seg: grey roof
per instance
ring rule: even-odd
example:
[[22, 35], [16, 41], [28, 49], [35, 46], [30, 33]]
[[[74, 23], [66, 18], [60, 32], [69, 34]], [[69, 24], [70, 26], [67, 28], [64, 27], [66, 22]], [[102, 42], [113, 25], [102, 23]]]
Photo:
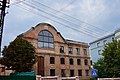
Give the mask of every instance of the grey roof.
[[120, 32], [120, 28], [116, 30], [115, 33]]
[[115, 33], [111, 33], [111, 34], [105, 36], [94, 41], [89, 43], [90, 45], [94, 43], [102, 40], [110, 37], [115, 35]]

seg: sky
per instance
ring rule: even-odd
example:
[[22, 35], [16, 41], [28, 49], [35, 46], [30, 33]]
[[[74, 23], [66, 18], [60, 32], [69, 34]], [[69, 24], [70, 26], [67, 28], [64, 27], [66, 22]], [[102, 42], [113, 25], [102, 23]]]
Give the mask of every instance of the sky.
[[5, 17], [2, 42], [2, 47], [9, 44], [12, 41], [20, 34], [25, 32], [31, 28], [42, 22], [51, 24], [52, 25], [56, 28], [58, 32], [60, 32], [64, 38], [81, 42], [86, 42], [88, 43], [98, 39], [104, 36], [112, 33], [120, 27], [120, 0], [11, 0], [10, 5], [10, 6], [7, 10], [6, 8], [6, 12], [8, 12]]

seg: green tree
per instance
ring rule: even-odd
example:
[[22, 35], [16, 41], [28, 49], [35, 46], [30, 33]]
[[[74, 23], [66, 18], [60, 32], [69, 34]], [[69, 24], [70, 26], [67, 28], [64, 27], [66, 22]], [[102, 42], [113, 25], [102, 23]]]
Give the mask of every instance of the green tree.
[[96, 70], [97, 68], [100, 77], [120, 77], [120, 41], [114, 40], [110, 43], [108, 43], [106, 44], [102, 54], [103, 56], [103, 58], [99, 60], [93, 65]]
[[105, 59], [101, 58], [95, 63], [93, 64], [95, 65], [93, 65], [96, 70], [97, 68], [98, 76], [99, 77], [106, 77], [106, 71], [105, 66], [107, 65], [104, 64], [104, 60]]
[[8, 69], [15, 70], [15, 72], [26, 72], [31, 71], [32, 67], [35, 62], [35, 48], [31, 45], [33, 44], [31, 44], [27, 41], [20, 38], [17, 38], [7, 46], [5, 46], [2, 52], [3, 53], [3, 57], [0, 61], [0, 63], [6, 66], [7, 68]]

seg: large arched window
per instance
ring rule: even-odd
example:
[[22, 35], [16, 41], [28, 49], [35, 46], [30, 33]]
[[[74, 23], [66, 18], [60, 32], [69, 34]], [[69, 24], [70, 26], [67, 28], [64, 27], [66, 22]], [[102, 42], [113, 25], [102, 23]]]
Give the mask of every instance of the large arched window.
[[38, 33], [38, 47], [41, 48], [54, 48], [54, 39], [51, 33], [46, 30], [44, 30]]

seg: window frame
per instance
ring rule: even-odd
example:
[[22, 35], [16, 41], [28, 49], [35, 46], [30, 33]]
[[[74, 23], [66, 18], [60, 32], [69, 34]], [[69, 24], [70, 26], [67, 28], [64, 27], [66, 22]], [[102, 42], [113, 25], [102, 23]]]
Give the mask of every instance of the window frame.
[[79, 69], [78, 72], [78, 76], [82, 76], [82, 70]]
[[107, 40], [104, 40], [103, 43], [105, 46], [107, 42]]
[[55, 57], [50, 57], [50, 64], [55, 64]]
[[84, 59], [84, 65], [88, 65], [88, 60], [86, 59]]
[[55, 69], [50, 69], [50, 76], [55, 76]]
[[69, 60], [69, 64], [72, 65], [74, 65], [74, 59], [70, 58]]
[[54, 49], [54, 38], [52, 34], [52, 33], [47, 30], [43, 30], [39, 32], [38, 35], [38, 48], [49, 48]]
[[85, 75], [88, 76], [89, 76], [89, 70], [85, 70]]
[[102, 55], [102, 50], [98, 50], [98, 55]]
[[100, 45], [100, 42], [97, 42], [97, 47], [101, 46]]
[[70, 77], [74, 77], [75, 76], [74, 71], [74, 69], [70, 69]]
[[80, 55], [80, 48], [76, 48], [76, 54], [79, 55]]
[[60, 60], [61, 64], [65, 64], [65, 58], [60, 58]]
[[72, 47], [68, 47], [68, 53], [70, 54], [74, 53], [71, 51], [73, 51]]
[[61, 75], [62, 77], [66, 77], [66, 70], [65, 69], [61, 69]]
[[64, 46], [60, 46], [60, 53], [64, 53]]
[[81, 59], [77, 59], [77, 65], [81, 65]]
[[84, 48], [83, 51], [84, 55], [87, 56], [87, 49]]

